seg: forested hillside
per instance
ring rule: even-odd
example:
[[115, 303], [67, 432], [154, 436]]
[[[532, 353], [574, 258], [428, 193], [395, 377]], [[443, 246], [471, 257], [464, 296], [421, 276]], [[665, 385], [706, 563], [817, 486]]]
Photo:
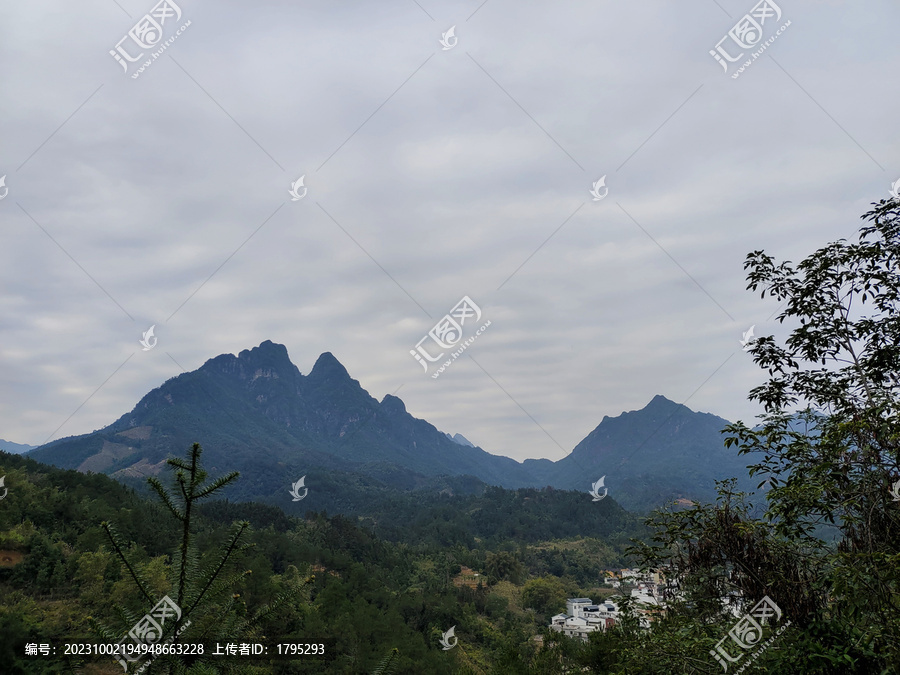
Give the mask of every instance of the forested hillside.
[[[644, 533], [642, 524], [609, 500], [598, 510], [584, 509], [584, 495], [567, 492], [491, 488], [479, 496], [435, 496], [425, 501], [398, 493], [395, 503], [383, 505], [375, 519], [356, 519], [311, 512], [304, 518], [289, 517], [276, 507], [250, 503], [206, 502], [194, 522], [197, 548], [209, 559], [228, 537], [233, 521], [247, 521], [247, 549], [229, 561], [226, 577], [246, 570], [204, 610], [210, 616], [249, 616], [287, 591], [297, 592], [251, 632], [286, 642], [320, 642], [328, 646], [326, 656], [252, 665], [238, 657], [240, 672], [370, 673], [396, 647], [393, 673], [452, 673], [467, 664], [475, 672], [492, 672], [504, 653], [526, 655], [549, 615], [522, 607], [522, 593], [530, 579], [560, 578], [552, 611], [561, 610], [564, 596], [597, 592], [602, 568], [625, 566], [628, 538]], [[57, 469], [3, 453], [0, 468], [10, 493], [0, 504], [0, 632], [7, 637], [0, 648], [5, 673], [63, 672], [65, 668], [84, 667], [86, 672], [116, 672], [119, 667], [111, 658], [82, 661], [60, 658], [52, 670], [45, 661], [23, 656], [25, 643], [97, 640], [92, 618], [122, 635], [130, 628], [117, 614], [122, 607], [138, 616], [147, 609], [102, 525], [112, 523], [128, 559], [146, 576], [159, 598], [172, 591], [171, 576], [177, 568], [178, 524], [163, 506], [104, 476]], [[473, 588], [453, 583], [463, 566], [482, 572], [484, 583]], [[438, 638], [453, 625], [462, 647], [452, 652], [441, 651]], [[201, 638], [189, 630], [184, 639]]]

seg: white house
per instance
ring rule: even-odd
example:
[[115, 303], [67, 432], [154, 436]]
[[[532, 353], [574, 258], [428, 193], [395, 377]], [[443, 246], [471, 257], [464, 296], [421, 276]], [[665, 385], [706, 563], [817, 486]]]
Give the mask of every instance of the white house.
[[635, 607], [639, 621], [639, 625], [643, 628], [649, 628], [652, 621], [664, 606], [660, 599], [655, 594], [655, 589], [645, 588], [632, 589], [631, 597], [637, 604]]
[[579, 616], [583, 607], [590, 606], [594, 604], [591, 598], [571, 598], [566, 600], [567, 613], [571, 616]]
[[590, 633], [599, 630], [605, 630], [614, 625], [618, 614], [618, 606], [610, 601], [598, 604], [594, 604], [590, 598], [571, 598], [567, 600], [567, 613], [552, 616], [549, 628], [558, 632], [587, 641]]
[[564, 625], [567, 619], [571, 618], [570, 615], [562, 613], [564, 614], [558, 614], [552, 617], [551, 620], [550, 628], [561, 632]]
[[581, 614], [584, 618], [591, 619], [617, 619], [619, 615], [619, 608], [613, 601], [608, 600], [596, 605], [591, 605], [583, 608]]

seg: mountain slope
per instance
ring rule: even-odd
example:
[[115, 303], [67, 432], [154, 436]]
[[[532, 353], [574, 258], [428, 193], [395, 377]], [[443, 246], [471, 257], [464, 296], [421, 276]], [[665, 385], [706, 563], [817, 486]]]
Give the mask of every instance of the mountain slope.
[[0, 450], [13, 454], [23, 454], [37, 446], [34, 446], [25, 444], [21, 444], [1, 439], [0, 440]]
[[589, 489], [592, 482], [603, 476], [610, 495], [626, 508], [642, 510], [649, 505], [660, 505], [678, 498], [712, 501], [715, 497], [715, 480], [733, 476], [739, 478], [739, 487], [749, 488], [746, 466], [754, 461], [750, 456], [740, 457], [734, 448], [724, 448], [724, 435], [719, 432], [730, 422], [712, 414], [695, 412], [658, 394], [644, 409], [624, 413], [614, 418], [607, 417], [565, 457], [551, 467], [525, 463], [531, 472], [543, 471], [552, 485], [566, 489]]
[[426, 421], [410, 416], [400, 398], [387, 394], [380, 402], [370, 396], [331, 353], [323, 353], [306, 376], [291, 362], [286, 347], [267, 340], [255, 348], [212, 358], [195, 371], [181, 374], [145, 395], [132, 410], [101, 431], [58, 440], [29, 452], [31, 458], [65, 468], [105, 473], [129, 482], [160, 472], [167, 455], [179, 455], [195, 441], [203, 444], [208, 467], [215, 472], [240, 471], [246, 479], [229, 497], [283, 503], [293, 482], [304, 476], [311, 495], [302, 508], [352, 510], [390, 489], [453, 489], [443, 477], [471, 476], [478, 482], [510, 488], [549, 486], [586, 492], [603, 475], [609, 496], [631, 510], [646, 510], [675, 499], [714, 500], [714, 480], [740, 476], [742, 489], [751, 486], [745, 468], [752, 460], [724, 447], [721, 431], [729, 422], [709, 413], [698, 413], [658, 395], [644, 409], [605, 418], [568, 456], [556, 462], [544, 459], [519, 462], [483, 451], [458, 434], [452, 438]]
[[474, 475], [489, 483], [511, 488], [535, 483], [519, 463], [451, 440], [429, 423], [411, 416], [400, 399], [389, 395], [379, 402], [368, 394], [331, 353], [324, 353], [305, 377], [289, 359], [286, 347], [267, 341], [253, 349], [214, 357], [197, 370], [174, 377], [144, 396], [132, 410], [99, 432], [61, 439], [30, 452], [33, 459], [62, 467], [110, 474], [120, 479], [158, 474], [167, 455], [183, 453], [195, 440], [205, 447], [208, 467], [217, 471], [239, 470], [246, 476], [243, 498], [283, 498], [286, 476], [299, 476], [315, 469], [377, 475], [410, 488], [437, 475]]

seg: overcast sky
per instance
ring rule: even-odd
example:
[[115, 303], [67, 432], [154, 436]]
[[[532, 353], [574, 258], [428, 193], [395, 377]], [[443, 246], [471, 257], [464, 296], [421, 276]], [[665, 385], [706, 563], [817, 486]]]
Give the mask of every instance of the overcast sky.
[[[219, 354], [247, 349], [267, 339], [283, 344], [304, 375], [322, 352], [331, 351], [373, 397], [396, 392], [411, 413], [499, 455], [561, 459], [606, 416], [644, 407], [657, 394], [733, 421], [752, 423], [760, 411], [746, 394], [766, 378], [738, 342], [752, 323], [758, 335], [787, 335], [772, 317], [778, 305], [747, 290], [743, 259], [753, 249], [796, 262], [833, 239], [856, 239], [861, 215], [900, 178], [897, 4], [780, 0], [776, 10], [741, 0], [677, 2], [548, 2], [397, 0], [374, 2], [177, 1], [177, 9], [143, 0], [5, 3], [0, 37], [0, 175], [6, 174], [0, 205], [0, 438], [32, 444], [106, 427], [162, 382]], [[465, 295], [483, 312], [462, 325], [464, 341], [489, 320], [489, 325], [437, 379], [409, 353]], [[709, 52], [754, 10], [763, 40], [743, 51], [730, 37], [719, 46], [737, 60], [725, 71]], [[140, 28], [148, 12], [161, 20], [162, 39]], [[132, 58], [145, 53], [125, 71], [110, 53], [117, 45]], [[773, 42], [735, 79], [740, 64], [771, 38]], [[138, 341], [152, 324], [157, 344], [146, 352]], [[422, 348], [435, 357], [442, 350], [428, 337]], [[143, 73], [137, 68], [169, 40]]]

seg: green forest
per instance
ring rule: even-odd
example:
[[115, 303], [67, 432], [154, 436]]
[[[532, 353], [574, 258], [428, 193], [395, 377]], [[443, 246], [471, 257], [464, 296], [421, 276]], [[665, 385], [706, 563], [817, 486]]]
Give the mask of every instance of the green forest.
[[[190, 672], [208, 672], [209, 666], [241, 672], [296, 672], [361, 673], [374, 671], [388, 657], [393, 672], [497, 672], [498, 662], [517, 658], [556, 611], [563, 609], [566, 596], [613, 592], [602, 587], [601, 569], [624, 567], [630, 540], [644, 532], [642, 523], [610, 502], [607, 517], [567, 518], [567, 513], [583, 509], [583, 496], [573, 492], [490, 488], [482, 496], [437, 496], [426, 506], [410, 497], [389, 506], [389, 516], [408, 525], [386, 528], [384, 536], [363, 520], [310, 512], [305, 519], [289, 517], [275, 506], [207, 500], [191, 517], [191, 546], [199, 553], [190, 573], [220, 561], [223, 549], [234, 551], [219, 573], [224, 585], [200, 604], [182, 640], [250, 641], [272, 636], [280, 642], [312, 642], [327, 645], [326, 657], [265, 662], [252, 666], [238, 656], [230, 664], [220, 657], [191, 667]], [[97, 623], [111, 629], [114, 643], [147, 608], [140, 584], [155, 598], [172, 593], [181, 570], [179, 522], [159, 499], [154, 501], [104, 476], [54, 469], [25, 458], [4, 454], [0, 466], [15, 497], [0, 512], [0, 582], [4, 588], [0, 629], [5, 636], [0, 659], [13, 672], [117, 672], [120, 668], [107, 656], [106, 663], [62, 658], [53, 671], [44, 662], [24, 656], [24, 644], [98, 640]], [[460, 647], [449, 654], [438, 647], [439, 635], [455, 624]], [[455, 585], [463, 566], [483, 572], [484, 581], [473, 587]], [[535, 503], [529, 511], [519, 507], [523, 499]], [[248, 623], [261, 609], [267, 610], [257, 623]], [[566, 523], [553, 538], [553, 523]], [[132, 565], [140, 582], [126, 568]]]
[[[900, 264], [900, 214], [895, 202], [883, 202], [865, 215], [858, 243], [832, 242], [794, 266], [755, 250], [746, 259], [748, 290], [771, 298], [791, 335], [782, 345], [769, 335], [754, 340], [750, 355], [769, 379], [748, 393], [767, 413], [754, 429], [740, 422], [723, 429], [723, 443], [758, 458], [749, 473], [770, 488], [764, 497], [736, 492], [732, 481], [721, 482], [716, 503], [667, 506], [642, 519], [623, 510], [610, 498], [594, 505], [585, 493], [556, 490], [488, 488], [476, 494], [397, 492], [374, 503], [365, 517], [309, 512], [302, 518], [287, 515], [275, 506], [223, 500], [220, 493], [242, 478], [237, 474], [206, 475], [201, 446], [185, 447], [144, 490], [125, 486], [105, 476], [56, 469], [19, 456], [0, 453], [0, 471], [8, 494], [0, 502], [0, 664], [2, 673], [122, 673], [113, 656], [64, 655], [65, 643], [116, 643], [165, 595], [178, 604], [181, 616], [165, 625], [173, 643], [265, 643], [271, 651], [264, 657], [160, 654], [143, 673], [512, 673], [685, 674], [726, 672], [900, 674]], [[621, 594], [622, 620], [582, 641], [547, 629], [552, 616], [565, 610], [567, 598], [605, 599]], [[629, 567], [662, 571], [668, 580], [665, 610], [644, 626], [628, 600], [629, 587], [611, 588], [604, 572]], [[780, 609], [754, 633], [722, 600], [736, 596], [750, 606], [766, 598]], [[320, 644], [324, 653], [276, 657], [271, 653], [278, 643]], [[728, 635], [737, 636], [753, 655], [716, 649]], [[54, 657], [26, 655], [27, 644], [51, 644]], [[440, 642], [452, 626], [456, 641], [450, 649]]]

